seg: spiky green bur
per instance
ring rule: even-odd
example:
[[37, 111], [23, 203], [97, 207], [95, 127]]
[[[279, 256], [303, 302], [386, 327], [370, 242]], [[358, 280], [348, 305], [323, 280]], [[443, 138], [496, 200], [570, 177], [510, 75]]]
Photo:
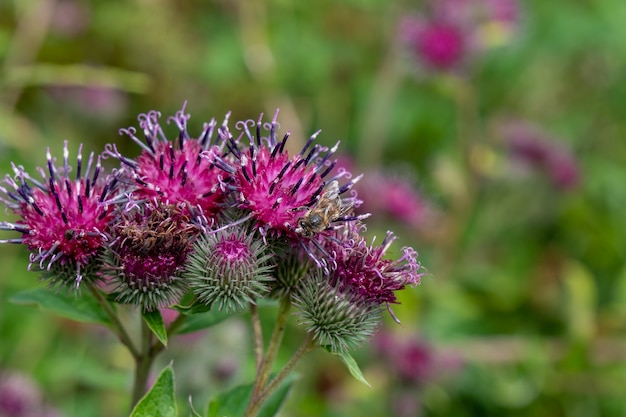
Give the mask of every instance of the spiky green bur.
[[272, 256], [264, 253], [263, 241], [260, 237], [244, 228], [238, 226], [234, 226], [229, 228], [215, 232], [210, 231], [196, 241], [183, 276], [200, 302], [212, 307], [231, 312], [242, 310], [267, 294], [269, 281], [273, 279], [270, 274], [273, 266], [267, 263]]
[[381, 320], [381, 307], [354, 292], [333, 286], [326, 276], [318, 270], [303, 282], [298, 292], [294, 297], [294, 304], [300, 310], [297, 314], [300, 318], [299, 323], [305, 327], [308, 333], [312, 333], [315, 340], [318, 344], [333, 352], [346, 352], [357, 348], [369, 339], [375, 332]]
[[309, 256], [298, 246], [288, 239], [276, 239], [269, 241], [269, 250], [276, 255], [272, 259], [275, 265], [273, 272], [274, 280], [271, 284], [270, 297], [275, 298], [282, 298], [290, 295], [297, 291], [299, 285], [309, 271], [314, 265]]

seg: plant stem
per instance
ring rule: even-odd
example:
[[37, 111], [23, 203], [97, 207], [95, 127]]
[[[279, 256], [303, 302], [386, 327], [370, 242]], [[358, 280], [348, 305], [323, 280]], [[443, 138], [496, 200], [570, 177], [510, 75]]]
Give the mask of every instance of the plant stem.
[[142, 350], [141, 355], [135, 358], [135, 375], [131, 406], [132, 410], [145, 393], [147, 382], [151, 368], [157, 353], [157, 349], [153, 349], [152, 342], [152, 333], [150, 329], [143, 319], [141, 320], [142, 338]]
[[276, 376], [258, 396], [255, 400], [255, 403], [252, 407], [252, 413], [256, 413], [260, 407], [280, 385], [291, 372], [302, 356], [315, 348], [315, 344], [311, 333], [307, 333], [307, 338], [283, 368]]
[[269, 343], [267, 351], [258, 369], [255, 383], [248, 407], [244, 415], [246, 417], [250, 417], [254, 416], [260, 405], [258, 402], [258, 397], [264, 389], [270, 375], [272, 368], [280, 347], [285, 330], [289, 311], [291, 304], [289, 295], [283, 297], [280, 304], [275, 326]]
[[261, 372], [257, 377], [259, 381], [259, 388], [263, 387], [269, 378], [271, 370], [278, 353], [286, 327], [286, 323], [288, 318], [288, 313], [291, 306], [290, 297], [287, 295], [281, 300], [275, 326], [268, 347], [264, 360], [262, 361]]
[[110, 318], [113, 325], [113, 330], [121, 341], [128, 349], [133, 357], [133, 358], [137, 359], [140, 355], [139, 351], [138, 351], [116, 313], [107, 299], [103, 295], [99, 289], [92, 283], [87, 283], [87, 286], [98, 302], [103, 308], [108, 317]]
[[263, 341], [262, 328], [258, 311], [256, 304], [251, 303], [250, 306], [251, 318], [253, 330], [254, 340], [255, 363], [257, 374], [260, 370], [260, 368], [263, 358]]

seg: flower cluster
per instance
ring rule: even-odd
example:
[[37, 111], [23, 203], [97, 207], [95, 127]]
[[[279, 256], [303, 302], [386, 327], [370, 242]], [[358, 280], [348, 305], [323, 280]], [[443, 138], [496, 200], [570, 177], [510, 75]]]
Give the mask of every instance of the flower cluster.
[[[20, 218], [16, 223], [0, 222], [0, 228], [23, 233], [21, 238], [3, 241], [26, 244], [31, 252], [31, 262], [45, 271], [43, 278], [52, 283], [77, 288], [84, 278], [89, 286], [101, 280], [113, 301], [139, 306], [145, 312], [183, 303], [234, 312], [265, 298], [282, 298], [299, 308], [300, 321], [318, 344], [336, 352], [354, 348], [370, 337], [380, 321], [382, 308], [397, 302], [395, 292], [418, 283], [422, 274], [415, 250], [405, 247], [399, 259], [388, 259], [384, 256], [395, 237], [390, 231], [380, 246], [366, 242], [362, 220], [370, 215], [354, 213], [361, 203], [353, 187], [361, 178], [338, 166], [334, 156], [339, 144], [329, 148], [314, 142], [320, 131], [314, 133], [297, 154], [290, 155], [285, 145], [290, 133], [279, 136], [278, 110], [269, 122], [262, 119], [237, 122], [233, 131], [229, 130], [229, 113], [220, 125], [212, 118], [194, 138], [187, 131], [188, 116], [184, 108], [166, 120], [179, 130], [174, 140], [168, 138], [160, 122], [160, 113], [153, 111], [139, 116], [139, 127], [145, 139], [139, 139], [135, 127], [120, 130], [140, 147], [141, 152], [135, 159], [122, 154], [114, 143], [106, 146], [91, 174], [93, 155], [82, 174], [80, 152], [75, 174], [71, 178], [66, 146], [63, 166], [56, 169], [54, 159], [48, 154], [48, 172], [41, 171], [43, 181], [34, 180], [20, 167], [14, 167], [15, 177], [6, 177], [3, 202]], [[115, 159], [121, 165], [108, 175], [101, 175], [101, 159]]]

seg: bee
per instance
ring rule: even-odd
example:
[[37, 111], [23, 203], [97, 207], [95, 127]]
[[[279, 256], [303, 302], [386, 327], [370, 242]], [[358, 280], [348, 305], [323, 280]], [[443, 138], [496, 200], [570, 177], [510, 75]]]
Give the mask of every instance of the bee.
[[303, 235], [309, 237], [313, 236], [317, 233], [329, 228], [330, 224], [343, 216], [352, 209], [353, 204], [345, 202], [339, 195], [339, 186], [336, 180], [330, 182], [315, 205], [308, 210], [298, 221], [298, 226], [295, 230], [295, 232]]

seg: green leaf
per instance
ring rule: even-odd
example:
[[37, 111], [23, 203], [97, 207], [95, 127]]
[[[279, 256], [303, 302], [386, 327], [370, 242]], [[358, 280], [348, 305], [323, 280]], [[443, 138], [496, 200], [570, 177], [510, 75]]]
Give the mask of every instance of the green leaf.
[[347, 353], [333, 353], [338, 356], [339, 356], [346, 366], [353, 377], [367, 386], [371, 388], [371, 386], [364, 377], [357, 363], [351, 355]]
[[[251, 396], [253, 388], [253, 384], [249, 384], [236, 387], [229, 391], [218, 395], [212, 398], [209, 403], [207, 417], [240, 417], [244, 414]], [[272, 417], [276, 415], [287, 396], [292, 385], [298, 375], [292, 374], [287, 377], [265, 402], [256, 417]]]
[[151, 312], [143, 312], [142, 315], [143, 319], [161, 343], [165, 346], [167, 346], [167, 331], [166, 331], [162, 316], [159, 310], [155, 310]]
[[33, 304], [38, 306], [44, 310], [51, 311], [63, 317], [80, 322], [89, 323], [94, 323], [106, 325], [111, 324], [111, 321], [95, 298], [90, 294], [86, 292], [80, 294], [74, 293], [68, 294], [60, 291], [55, 292], [47, 288], [38, 288], [20, 292], [14, 295], [9, 301], [19, 304]]
[[197, 314], [202, 313], [209, 311], [211, 308], [205, 304], [202, 304], [197, 302], [193, 302], [193, 303], [189, 305], [185, 305], [175, 304], [168, 308], [170, 308], [177, 311], [182, 314], [189, 315]]
[[237, 313], [228, 313], [224, 311], [213, 310], [202, 313], [190, 314], [176, 332], [178, 334], [183, 334], [195, 332], [215, 325], [235, 315]]
[[174, 375], [171, 363], [162, 370], [156, 381], [148, 393], [140, 400], [131, 413], [130, 417], [176, 417], [178, 413], [176, 403], [174, 392]]

